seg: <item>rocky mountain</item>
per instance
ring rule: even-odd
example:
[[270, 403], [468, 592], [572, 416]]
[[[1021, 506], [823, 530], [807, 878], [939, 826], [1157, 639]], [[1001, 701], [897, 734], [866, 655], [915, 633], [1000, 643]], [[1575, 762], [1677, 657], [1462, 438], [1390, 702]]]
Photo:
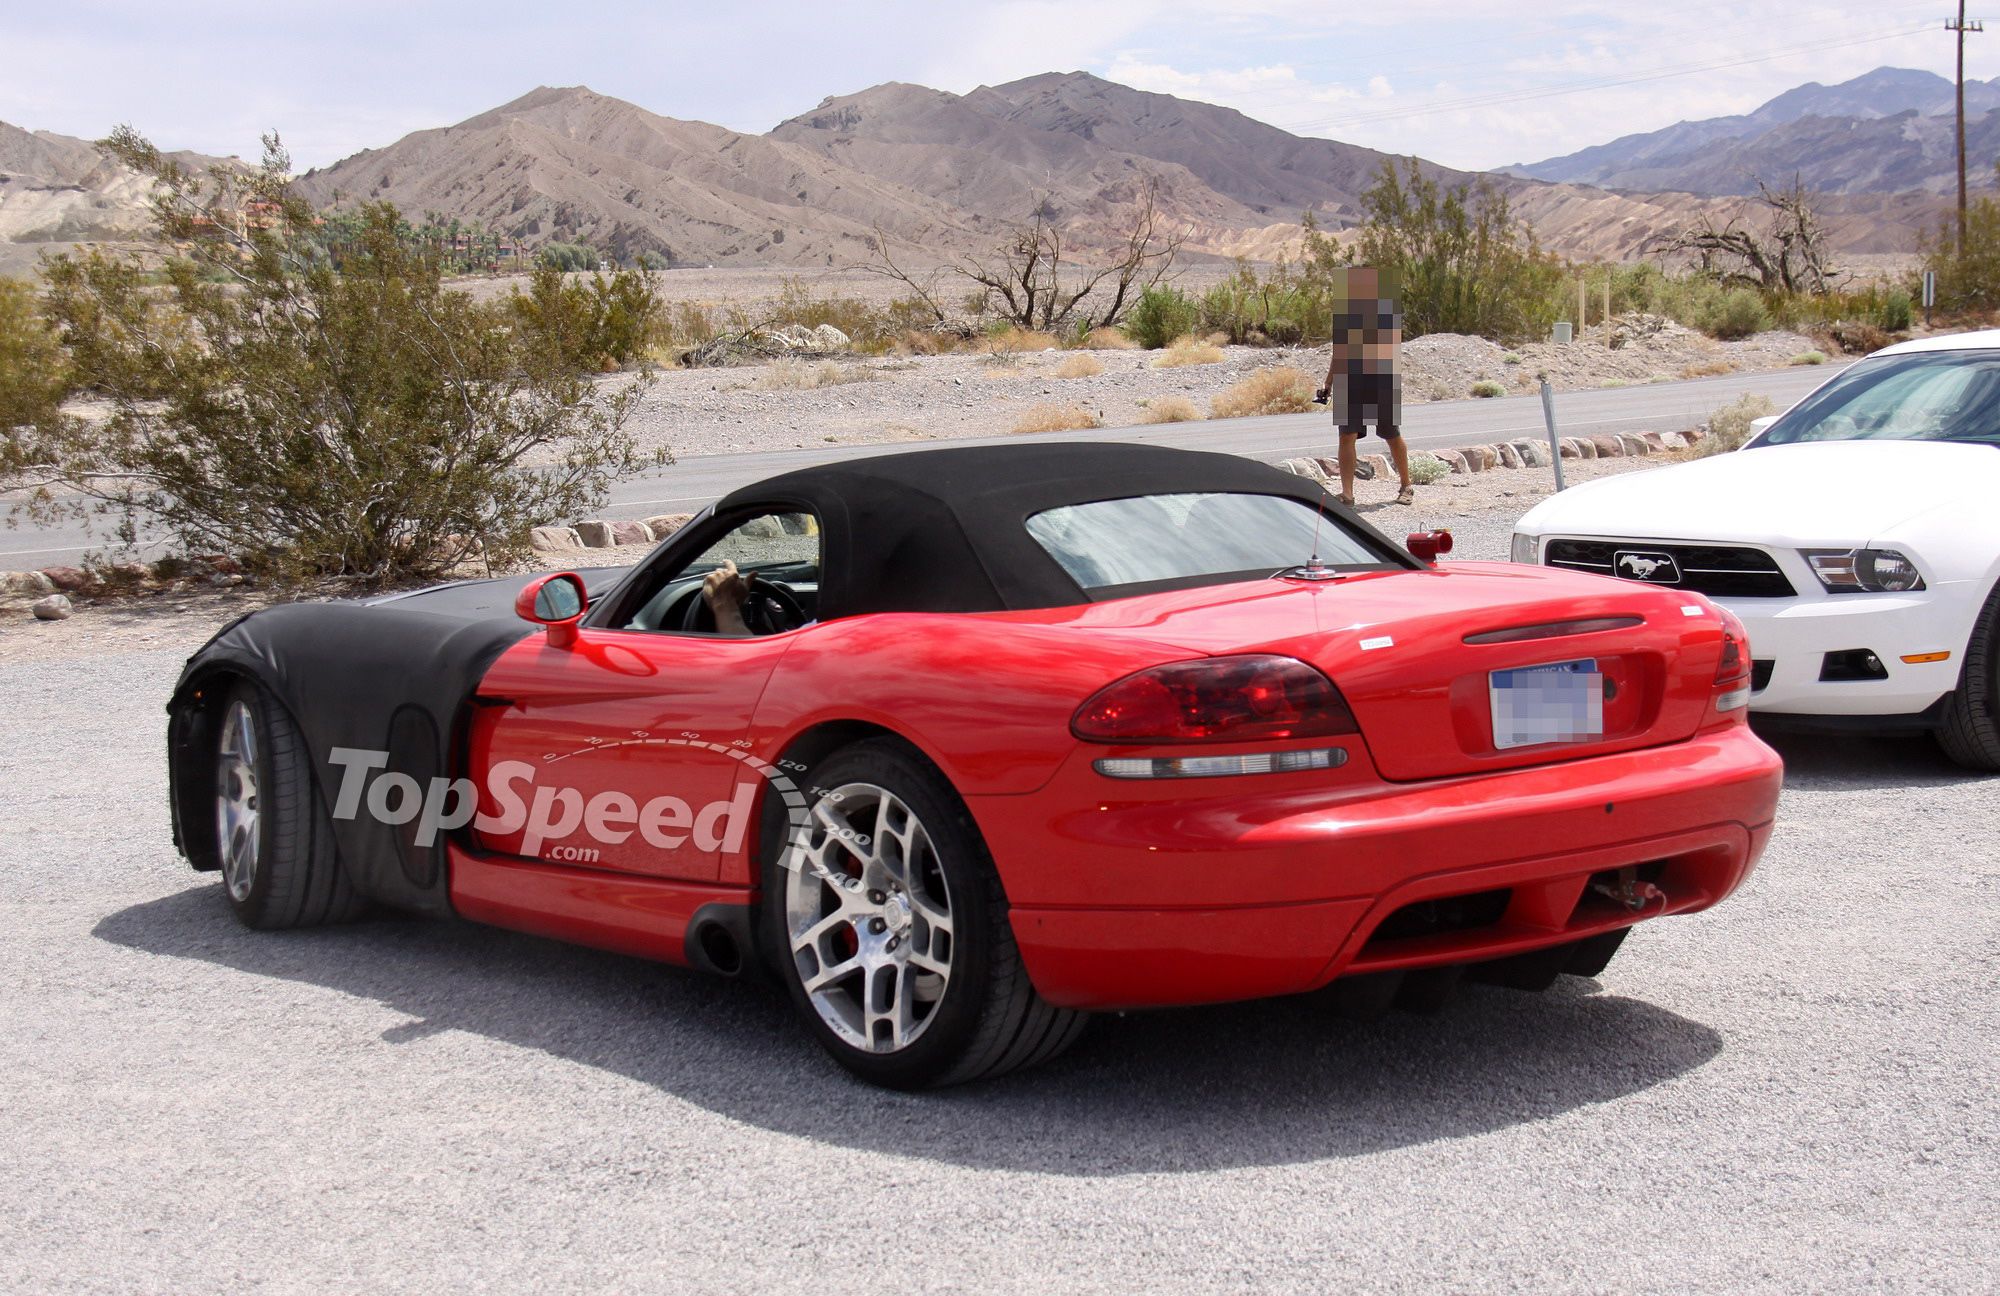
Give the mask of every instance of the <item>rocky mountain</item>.
[[585, 241], [623, 256], [651, 250], [676, 263], [776, 262], [829, 264], [864, 255], [873, 225], [888, 224], [912, 237], [950, 241], [965, 234], [966, 214], [953, 204], [901, 184], [833, 163], [807, 149], [779, 140], [655, 115], [628, 103], [579, 88], [543, 88], [451, 127], [417, 132], [384, 149], [369, 150], [302, 177], [302, 189], [315, 201], [387, 200], [412, 213], [437, 212], [486, 223], [533, 243], [555, 238]]
[[[85, 242], [124, 242], [142, 238], [150, 228], [150, 181], [100, 154], [91, 142], [50, 132], [31, 132], [0, 121], [0, 274], [21, 274], [30, 269], [44, 252], [59, 252]], [[170, 155], [185, 167], [204, 168], [220, 159], [184, 152]]]
[[[1924, 70], [1881, 68], [1831, 87], [1812, 82], [1782, 93], [1748, 114], [1679, 123], [1657, 131], [1630, 135], [1568, 155], [1504, 169], [1513, 176], [1626, 190], [1679, 191], [1707, 195], [1755, 194], [1757, 177], [1779, 182], [1797, 173], [1810, 187], [1825, 193], [1916, 192], [1945, 193], [1956, 185], [1953, 82]], [[1992, 163], [2000, 151], [2000, 80], [1967, 82], [1968, 156], [1985, 160], [1973, 170], [1983, 182], [1990, 180]]]
[[[588, 242], [626, 259], [650, 251], [676, 264], [835, 266], [869, 262], [879, 232], [914, 261], [991, 248], [998, 234], [1040, 208], [1061, 217], [1076, 256], [1113, 244], [1148, 186], [1194, 256], [1269, 258], [1296, 244], [1303, 212], [1336, 231], [1360, 220], [1359, 198], [1388, 158], [1340, 141], [1298, 137], [1230, 109], [1132, 89], [1083, 73], [1051, 73], [957, 95], [898, 82], [827, 100], [761, 136], [661, 116], [582, 87], [540, 89], [452, 126], [420, 131], [300, 177], [305, 194], [324, 205], [386, 199], [409, 213], [481, 222], [532, 245], [556, 239]], [[1842, 252], [1900, 252], [1937, 207], [1934, 198], [1890, 195], [1929, 175], [1937, 119], [1898, 105], [1935, 90], [1903, 76], [1792, 91], [1745, 118], [1684, 126], [1709, 133], [1705, 157], [1713, 167], [1751, 166], [1753, 144], [1849, 158], [1825, 215]], [[0, 125], [0, 273], [73, 240], [130, 238], [146, 228], [145, 183], [75, 139]], [[1629, 257], [1700, 210], [1724, 215], [1735, 201], [1672, 191], [1679, 177], [1664, 155], [1626, 192], [1530, 176], [1494, 177], [1548, 248], [1575, 258]], [[1421, 162], [1431, 174], [1455, 184], [1469, 175]], [[1815, 106], [1875, 116], [1819, 116]]]

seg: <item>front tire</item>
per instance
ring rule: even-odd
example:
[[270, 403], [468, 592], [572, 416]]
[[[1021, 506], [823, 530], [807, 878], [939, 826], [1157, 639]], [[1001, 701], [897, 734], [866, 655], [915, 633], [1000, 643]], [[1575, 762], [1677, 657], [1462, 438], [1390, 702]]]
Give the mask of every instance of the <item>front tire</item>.
[[1935, 732], [1939, 745], [1954, 762], [1971, 769], [1986, 771], [2000, 770], [2000, 587], [1996, 587], [1982, 608], [1969, 642], [1959, 685], [1947, 702], [1941, 727]]
[[265, 930], [312, 926], [348, 920], [359, 914], [365, 902], [354, 892], [339, 861], [329, 819], [319, 801], [306, 743], [289, 715], [271, 694], [246, 680], [229, 689], [220, 704], [213, 745], [214, 849], [230, 907], [244, 926]]
[[764, 920], [780, 978], [812, 1034], [844, 1068], [873, 1083], [904, 1090], [985, 1079], [1052, 1058], [1079, 1038], [1087, 1016], [1042, 1001], [1029, 980], [1009, 924], [1005, 890], [971, 818], [946, 780], [922, 758], [895, 740], [873, 739], [840, 750], [815, 771], [811, 823], [796, 843], [788, 836], [767, 849], [763, 876]]

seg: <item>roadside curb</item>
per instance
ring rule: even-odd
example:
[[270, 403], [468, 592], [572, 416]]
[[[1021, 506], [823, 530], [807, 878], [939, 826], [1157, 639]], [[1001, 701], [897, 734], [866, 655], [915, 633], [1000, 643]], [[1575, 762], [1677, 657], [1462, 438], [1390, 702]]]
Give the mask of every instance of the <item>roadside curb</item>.
[[[1698, 426], [1679, 431], [1651, 431], [1582, 437], [1559, 438], [1558, 451], [1563, 459], [1585, 459], [1646, 456], [1685, 448], [1700, 443], [1708, 434], [1706, 427]], [[1445, 450], [1413, 452], [1430, 455], [1458, 475], [1505, 469], [1548, 467], [1551, 461], [1546, 440], [1524, 438], [1502, 443], [1463, 446]], [[1339, 463], [1332, 457], [1294, 457], [1277, 462], [1275, 466], [1286, 472], [1336, 486], [1339, 481]], [[1393, 471], [1387, 455], [1373, 454], [1357, 460], [1356, 480], [1387, 478]]]

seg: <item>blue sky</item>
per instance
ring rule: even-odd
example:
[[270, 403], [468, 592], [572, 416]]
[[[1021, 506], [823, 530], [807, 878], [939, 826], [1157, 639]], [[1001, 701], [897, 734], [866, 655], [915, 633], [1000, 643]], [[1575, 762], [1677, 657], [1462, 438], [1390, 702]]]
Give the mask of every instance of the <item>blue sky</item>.
[[[1836, 82], [1883, 64], [1951, 72], [1943, 0], [1743, 0], [1674, 6], [1568, 0], [1407, 0], [1395, 5], [1289, 0], [1041, 0], [701, 3], [391, 3], [386, 0], [188, 0], [175, 4], [74, 0], [60, 5], [11, 4], [0, 18], [0, 121], [91, 138], [127, 121], [165, 146], [254, 155], [261, 130], [278, 127], [302, 168], [389, 143], [412, 130], [456, 122], [541, 85], [585, 84], [659, 113], [760, 132], [828, 97], [894, 79], [961, 91], [1042, 71], [1082, 69], [1137, 86], [1225, 104], [1285, 128], [1476, 168], [1537, 159], [1676, 121], [1743, 111], [1802, 81]], [[1968, 76], [2000, 76], [2000, 24], [1968, 45]]]

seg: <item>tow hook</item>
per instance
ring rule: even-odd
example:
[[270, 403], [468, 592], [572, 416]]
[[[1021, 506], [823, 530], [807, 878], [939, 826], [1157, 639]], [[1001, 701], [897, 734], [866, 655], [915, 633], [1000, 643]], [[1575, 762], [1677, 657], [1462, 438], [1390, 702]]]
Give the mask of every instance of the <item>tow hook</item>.
[[1665, 893], [1654, 884], [1638, 880], [1636, 866], [1628, 866], [1617, 870], [1615, 881], [1600, 879], [1592, 883], [1591, 890], [1631, 912], [1640, 912], [1657, 904], [1664, 909], [1666, 898]]

